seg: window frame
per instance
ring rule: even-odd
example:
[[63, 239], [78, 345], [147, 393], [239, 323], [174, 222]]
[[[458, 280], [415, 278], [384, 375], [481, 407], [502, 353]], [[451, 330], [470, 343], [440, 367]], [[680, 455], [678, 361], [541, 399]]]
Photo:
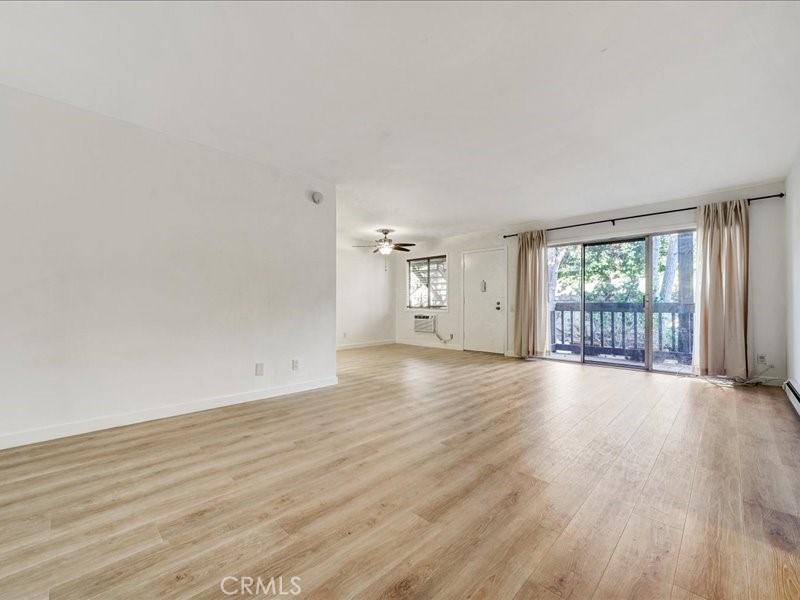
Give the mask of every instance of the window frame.
[[[405, 311], [424, 311], [447, 312], [449, 308], [450, 293], [449, 284], [450, 273], [449, 264], [449, 254], [438, 254], [434, 255], [411, 258], [406, 260], [406, 300]], [[411, 262], [427, 261], [428, 267], [428, 276], [430, 280], [430, 261], [434, 259], [444, 259], [446, 271], [445, 281], [447, 293], [447, 304], [440, 306], [430, 306], [430, 284], [428, 287], [428, 301], [426, 306], [422, 307], [416, 307], [410, 306], [410, 302], [411, 292], [410, 288], [411, 280]]]

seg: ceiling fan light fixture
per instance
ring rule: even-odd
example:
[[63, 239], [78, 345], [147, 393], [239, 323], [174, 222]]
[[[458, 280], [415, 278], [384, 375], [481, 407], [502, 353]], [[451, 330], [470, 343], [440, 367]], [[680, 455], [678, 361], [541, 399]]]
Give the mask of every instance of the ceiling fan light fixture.
[[395, 230], [393, 230], [386, 228], [376, 230], [383, 235], [382, 239], [375, 240], [374, 245], [357, 245], [353, 247], [366, 248], [372, 248], [372, 254], [379, 253], [385, 256], [391, 254], [395, 250], [399, 252], [410, 252], [412, 247], [416, 245], [415, 243], [400, 242], [396, 243], [387, 235]]

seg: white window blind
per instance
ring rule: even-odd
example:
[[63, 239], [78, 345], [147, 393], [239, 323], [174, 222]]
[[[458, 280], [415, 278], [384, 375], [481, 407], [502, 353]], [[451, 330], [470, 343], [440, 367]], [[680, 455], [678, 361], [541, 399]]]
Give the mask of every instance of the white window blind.
[[447, 263], [446, 256], [435, 256], [408, 260], [408, 308], [447, 308]]

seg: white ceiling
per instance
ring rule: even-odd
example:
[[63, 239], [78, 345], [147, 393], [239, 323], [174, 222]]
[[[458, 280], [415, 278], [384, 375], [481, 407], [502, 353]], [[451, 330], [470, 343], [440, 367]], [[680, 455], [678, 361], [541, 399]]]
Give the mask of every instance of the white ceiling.
[[295, 172], [308, 174], [337, 183], [341, 200], [340, 229], [367, 237], [376, 226], [394, 226], [397, 238], [432, 237], [643, 204], [784, 177], [800, 145], [800, 3], [579, 4], [559, 3], [465, 3], [161, 4], [143, 3], [77, 4], [3, 4], [0, 8], [0, 82]]

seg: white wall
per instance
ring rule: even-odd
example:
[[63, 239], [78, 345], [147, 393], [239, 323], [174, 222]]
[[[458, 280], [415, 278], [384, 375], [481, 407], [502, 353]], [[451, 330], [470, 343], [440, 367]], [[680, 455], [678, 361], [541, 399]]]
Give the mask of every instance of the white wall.
[[[783, 225], [786, 215], [785, 198], [764, 200], [751, 204], [750, 217], [750, 291], [749, 316], [751, 335], [751, 376], [770, 384], [781, 385], [787, 376], [786, 335], [786, 277], [785, 229]], [[767, 354], [767, 365], [756, 364], [758, 354]]]
[[[396, 320], [396, 339], [398, 343], [439, 347], [462, 350], [463, 337], [462, 252], [470, 250], [502, 248], [507, 245], [500, 234], [491, 233], [451, 237], [440, 241], [420, 244], [412, 252], [394, 257], [395, 265], [395, 282], [397, 315]], [[448, 256], [448, 308], [439, 310], [407, 309], [407, 260], [411, 258], [443, 254]], [[413, 328], [413, 314], [437, 314], [437, 329], [441, 337], [448, 339], [452, 333], [453, 339], [446, 344], [441, 343], [434, 335], [426, 333], [414, 333]], [[508, 250], [507, 273], [507, 306], [511, 308], [515, 294], [516, 252], [515, 246], [513, 251]], [[513, 321], [509, 321], [507, 329], [507, 349], [513, 345]]]
[[800, 160], [793, 168], [786, 182], [786, 228], [787, 286], [787, 321], [788, 377], [792, 382], [796, 390], [800, 390]]
[[[526, 224], [500, 231], [453, 237], [418, 246], [413, 253], [395, 259], [396, 270], [395, 279], [397, 318], [397, 342], [444, 347], [433, 335], [413, 333], [413, 314], [423, 312], [437, 313], [440, 333], [444, 338], [453, 333], [454, 339], [447, 347], [461, 350], [463, 326], [462, 301], [462, 255], [463, 251], [507, 246], [508, 256], [507, 284], [508, 294], [507, 354], [513, 353], [513, 330], [517, 247], [516, 238], [502, 239], [503, 234], [527, 230], [692, 206], [705, 203], [773, 194], [784, 191], [784, 184], [778, 182], [723, 191], [712, 194], [606, 213], [596, 213], [564, 221]], [[758, 353], [766, 353], [773, 368], [763, 374], [768, 383], [779, 383], [786, 374], [785, 326], [784, 235], [782, 224], [784, 219], [784, 200], [771, 199], [752, 204], [751, 214], [751, 309], [753, 362]], [[406, 308], [407, 273], [405, 258], [447, 253], [449, 276], [449, 306], [447, 311], [430, 311], [410, 310]], [[611, 238], [637, 234], [663, 232], [695, 226], [695, 211], [684, 212], [619, 222], [614, 226], [608, 223], [548, 233], [549, 241], [563, 243]], [[753, 364], [754, 373], [763, 368]]]
[[[237, 157], [5, 87], [0, 87], [0, 179], [2, 183], [0, 240], [0, 447], [12, 445], [335, 383], [335, 191], [332, 186], [285, 174]], [[327, 199], [320, 207], [307, 200], [310, 188], [322, 191]], [[265, 362], [265, 376], [255, 377], [254, 363]], [[291, 359], [300, 359], [299, 371], [291, 371]]]
[[393, 343], [395, 338], [395, 297], [393, 284], [394, 262], [372, 253], [372, 249], [351, 247], [355, 244], [364, 244], [364, 241], [353, 240], [340, 235], [337, 251], [337, 331], [336, 342], [338, 348], [357, 347], [389, 343]]

